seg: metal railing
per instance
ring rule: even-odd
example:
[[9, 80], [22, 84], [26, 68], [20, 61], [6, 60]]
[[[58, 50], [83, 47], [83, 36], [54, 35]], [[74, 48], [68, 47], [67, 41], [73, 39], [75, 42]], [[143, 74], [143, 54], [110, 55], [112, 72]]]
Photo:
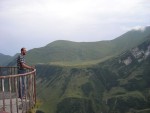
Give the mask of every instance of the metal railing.
[[[36, 83], [35, 79], [36, 73], [36, 69], [32, 70], [27, 70], [27, 72], [23, 74], [18, 74], [17, 69], [17, 67], [0, 67], [0, 113], [2, 112], [3, 113], [4, 111], [10, 113], [25, 113], [33, 107], [35, 107], [34, 106], [36, 102]], [[24, 94], [23, 96], [22, 91], [21, 92], [22, 97], [21, 98], [17, 98], [19, 97], [19, 90], [23, 90], [24, 90]], [[23, 85], [22, 87], [24, 81], [24, 89], [22, 89]]]

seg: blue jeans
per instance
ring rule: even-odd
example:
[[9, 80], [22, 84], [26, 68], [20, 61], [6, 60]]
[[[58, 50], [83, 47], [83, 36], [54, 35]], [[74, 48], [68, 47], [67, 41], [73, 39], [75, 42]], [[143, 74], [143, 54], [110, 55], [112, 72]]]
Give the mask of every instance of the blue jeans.
[[[25, 87], [24, 80], [24, 76], [20, 77], [19, 76], [19, 81], [18, 90], [18, 94], [19, 98], [22, 98], [24, 96], [25, 92]], [[26, 73], [26, 70], [18, 70], [18, 74], [22, 74]]]

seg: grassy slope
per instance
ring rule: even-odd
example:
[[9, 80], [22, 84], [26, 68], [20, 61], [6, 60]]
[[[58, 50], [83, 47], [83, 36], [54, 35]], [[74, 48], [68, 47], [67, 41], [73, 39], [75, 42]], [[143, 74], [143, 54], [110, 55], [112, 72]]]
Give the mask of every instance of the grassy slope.
[[146, 27], [148, 28], [144, 31], [130, 31], [113, 40], [107, 41], [89, 42], [74, 42], [61, 40], [53, 42], [44, 47], [40, 48], [36, 48], [29, 51], [26, 58], [28, 62], [32, 64], [39, 63], [56, 63], [61, 62], [63, 63], [68, 62], [73, 63], [75, 62], [79, 64], [82, 62], [85, 62], [95, 60], [100, 60], [105, 58], [106, 57], [111, 57], [116, 55], [119, 54], [124, 51], [133, 47], [146, 40], [146, 38], [144, 38], [150, 34], [150, 27]]
[[118, 60], [128, 55], [132, 55], [128, 51], [123, 54], [114, 58], [112, 58], [104, 62], [97, 64], [92, 64], [92, 66], [88, 65], [76, 66], [72, 66], [60, 65], [62, 66], [54, 65], [38, 65], [37, 68], [38, 80], [41, 80], [41, 84], [39, 84], [38, 89], [38, 96], [43, 99], [43, 106], [40, 108], [47, 113], [73, 113], [77, 112], [88, 113], [88, 111], [95, 113], [97, 113], [101, 111], [106, 112], [110, 112], [108, 113], [115, 112], [122, 113], [123, 110], [125, 113], [133, 111], [145, 113], [149, 107], [150, 100], [149, 102], [150, 92], [149, 85], [150, 81], [149, 74], [150, 58], [140, 64], [134, 61], [132, 65], [127, 66], [118, 63]]

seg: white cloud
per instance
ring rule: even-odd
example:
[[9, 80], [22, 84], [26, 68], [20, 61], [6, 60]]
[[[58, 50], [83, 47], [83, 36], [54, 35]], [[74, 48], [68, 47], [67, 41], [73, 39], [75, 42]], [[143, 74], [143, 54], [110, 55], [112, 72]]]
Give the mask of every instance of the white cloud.
[[[150, 23], [150, 1], [148, 0], [89, 0], [20, 0], [0, 0], [0, 36], [2, 40], [0, 43], [0, 48], [4, 48], [4, 45], [2, 46], [3, 41], [9, 43], [8, 39], [21, 40], [26, 40], [30, 42], [34, 42], [35, 40], [34, 46], [28, 46], [31, 48], [36, 46], [38, 47], [55, 40], [62, 39], [66, 40], [79, 41], [96, 41], [115, 38], [130, 29], [136, 26], [145, 26]], [[37, 38], [43, 40], [42, 42], [38, 42]], [[23, 41], [19, 41], [21, 46], [22, 42]]]
[[132, 28], [133, 30], [138, 31], [142, 31], [143, 32], [144, 31], [146, 27], [144, 26], [136, 26]]

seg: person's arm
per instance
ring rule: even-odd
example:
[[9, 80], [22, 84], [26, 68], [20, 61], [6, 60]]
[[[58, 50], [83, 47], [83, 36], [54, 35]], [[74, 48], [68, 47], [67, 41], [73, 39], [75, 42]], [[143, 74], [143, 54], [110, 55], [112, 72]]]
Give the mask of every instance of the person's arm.
[[22, 63], [21, 64], [23, 68], [25, 68], [29, 69], [34, 70], [34, 68], [30, 66], [26, 65], [28, 64]]

